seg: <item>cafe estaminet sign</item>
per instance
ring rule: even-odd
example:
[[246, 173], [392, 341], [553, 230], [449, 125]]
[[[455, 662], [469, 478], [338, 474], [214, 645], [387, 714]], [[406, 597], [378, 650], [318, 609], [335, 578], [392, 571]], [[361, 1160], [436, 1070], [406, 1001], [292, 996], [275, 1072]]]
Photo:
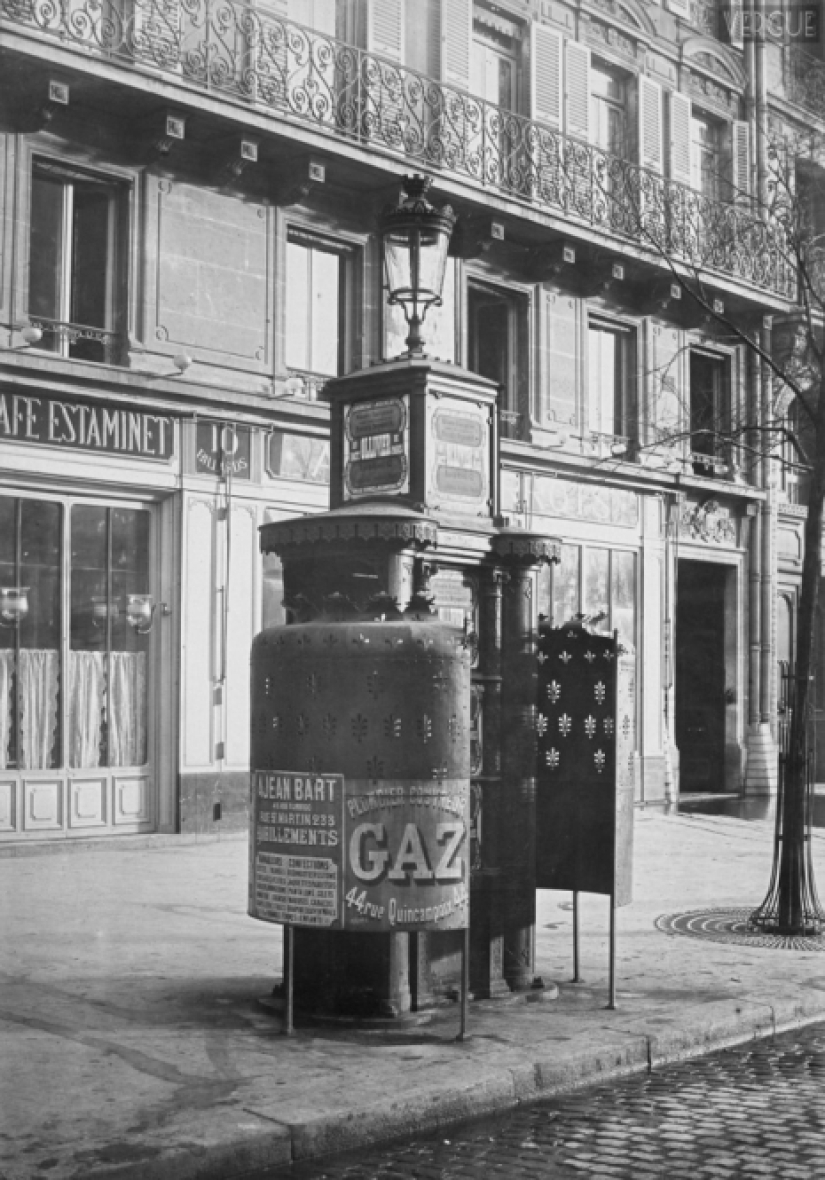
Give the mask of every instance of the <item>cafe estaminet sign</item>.
[[469, 923], [469, 789], [467, 781], [395, 781], [384, 783], [345, 779], [342, 775], [255, 769], [252, 773], [252, 815], [249, 914], [262, 920], [292, 925], [373, 932], [464, 929]]
[[50, 397], [2, 393], [0, 397], [0, 440], [123, 455], [159, 460], [168, 460], [174, 452], [174, 420], [171, 416], [105, 403], [86, 403], [54, 399]]

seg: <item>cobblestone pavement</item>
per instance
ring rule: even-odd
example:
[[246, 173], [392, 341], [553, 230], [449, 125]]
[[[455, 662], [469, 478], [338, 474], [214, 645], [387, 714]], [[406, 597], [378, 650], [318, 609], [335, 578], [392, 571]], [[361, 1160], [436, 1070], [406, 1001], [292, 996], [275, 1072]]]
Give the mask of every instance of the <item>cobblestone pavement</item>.
[[808, 1030], [667, 1067], [650, 1074], [591, 1088], [483, 1122], [406, 1143], [259, 1174], [261, 1180], [459, 1180], [493, 1175], [531, 1180], [594, 1177], [717, 1180], [725, 1177], [804, 1178], [825, 1179], [825, 1026], [818, 1025]]

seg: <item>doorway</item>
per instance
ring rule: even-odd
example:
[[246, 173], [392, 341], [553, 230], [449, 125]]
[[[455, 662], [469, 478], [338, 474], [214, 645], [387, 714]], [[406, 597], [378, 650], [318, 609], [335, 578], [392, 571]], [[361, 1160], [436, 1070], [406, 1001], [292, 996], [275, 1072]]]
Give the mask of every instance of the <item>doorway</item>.
[[678, 563], [675, 669], [675, 733], [680, 762], [680, 792], [723, 792], [726, 786], [725, 759], [726, 735], [726, 584], [729, 572], [723, 565], [683, 560]]

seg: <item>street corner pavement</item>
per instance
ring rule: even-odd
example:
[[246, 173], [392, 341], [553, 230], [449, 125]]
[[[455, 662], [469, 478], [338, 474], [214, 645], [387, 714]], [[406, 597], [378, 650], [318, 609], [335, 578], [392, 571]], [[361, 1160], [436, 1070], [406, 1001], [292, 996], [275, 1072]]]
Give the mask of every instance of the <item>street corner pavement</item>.
[[[607, 1010], [608, 900], [594, 895], [581, 898], [581, 982], [572, 983], [572, 907], [569, 893], [538, 893], [535, 955], [540, 976], [559, 985], [558, 1000], [540, 995], [471, 1003], [467, 1041], [457, 1043], [458, 1011], [451, 1005], [424, 1023], [377, 1030], [303, 1023], [286, 1039], [278, 1015], [261, 1003], [281, 974], [281, 930], [247, 917], [247, 848], [243, 837], [198, 843], [163, 838], [0, 858], [0, 911], [5, 936], [0, 951], [0, 1175], [5, 1179], [97, 1177], [156, 1178], [221, 1177], [442, 1126], [614, 1076], [652, 1069], [670, 1061], [825, 1017], [825, 988], [817, 949], [775, 949], [670, 933], [655, 923], [666, 914], [755, 907], [768, 889], [773, 834], [770, 822], [642, 810], [637, 815], [634, 902], [618, 913], [618, 1008]], [[814, 863], [825, 870], [825, 838], [814, 832]]]

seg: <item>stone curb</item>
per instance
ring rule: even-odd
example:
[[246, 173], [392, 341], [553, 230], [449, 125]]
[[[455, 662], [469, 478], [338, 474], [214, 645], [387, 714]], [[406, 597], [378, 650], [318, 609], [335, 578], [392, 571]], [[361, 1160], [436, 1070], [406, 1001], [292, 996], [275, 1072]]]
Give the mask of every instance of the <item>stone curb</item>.
[[373, 1146], [410, 1135], [431, 1133], [457, 1123], [503, 1113], [522, 1103], [530, 1103], [669, 1064], [788, 1031], [825, 1019], [825, 992], [812, 996], [804, 993], [773, 1002], [745, 997], [691, 1007], [696, 1016], [674, 1026], [662, 1018], [605, 1031], [606, 1037], [620, 1035], [611, 1043], [585, 1048], [560, 1045], [552, 1058], [540, 1057], [520, 1065], [484, 1070], [476, 1082], [427, 1087], [425, 1078], [413, 1097], [390, 1098], [365, 1109], [307, 1113], [306, 1118], [282, 1123], [247, 1106], [209, 1111], [199, 1117], [167, 1125], [162, 1134], [141, 1137], [141, 1159], [83, 1172], [92, 1180], [226, 1180], [265, 1168], [280, 1167], [337, 1152]]

